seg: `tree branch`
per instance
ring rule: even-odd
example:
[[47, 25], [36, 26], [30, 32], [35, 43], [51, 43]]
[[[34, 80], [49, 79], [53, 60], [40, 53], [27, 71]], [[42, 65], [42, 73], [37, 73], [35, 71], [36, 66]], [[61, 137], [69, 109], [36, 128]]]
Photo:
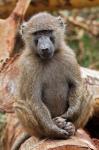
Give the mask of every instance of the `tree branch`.
[[13, 46], [14, 48], [15, 37], [19, 26], [21, 21], [22, 21], [23, 16], [24, 16], [27, 9], [31, 0], [25, 0], [25, 3], [24, 0], [19, 0], [17, 3], [16, 7], [15, 8], [11, 14], [8, 18], [4, 20], [0, 20], [0, 44], [1, 42], [0, 47], [0, 62], [4, 63], [3, 62], [7, 59], [5, 58], [9, 58], [9, 54], [10, 55], [12, 54]]

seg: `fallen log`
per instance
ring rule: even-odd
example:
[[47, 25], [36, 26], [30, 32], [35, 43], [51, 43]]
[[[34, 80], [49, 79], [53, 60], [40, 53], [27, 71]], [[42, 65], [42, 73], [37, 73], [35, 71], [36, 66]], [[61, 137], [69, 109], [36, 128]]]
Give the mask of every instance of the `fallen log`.
[[69, 138], [71, 139], [65, 140], [57, 140], [43, 139], [41, 140], [37, 138], [33, 137], [30, 138], [21, 146], [20, 150], [26, 150], [30, 149], [35, 150], [89, 150], [87, 149], [92, 150], [96, 150], [96, 148], [94, 146], [92, 141], [88, 135], [89, 134], [87, 134], [82, 130], [78, 130], [77, 134], [73, 137]]
[[[40, 139], [36, 137], [33, 136], [25, 140], [20, 146], [20, 150], [96, 150], [95, 146], [92, 140], [88, 134], [88, 133], [81, 129], [79, 129], [76, 134], [76, 135], [67, 140], [58, 140], [44, 139]], [[7, 114], [7, 124], [5, 129], [4, 146], [4, 150], [11, 150], [12, 145], [17, 141], [19, 140], [20, 136], [21, 136], [26, 133], [25, 132], [21, 125], [16, 116], [16, 114]]]
[[[96, 150], [95, 146], [93, 142], [93, 141], [88, 134], [88, 133], [81, 129], [79, 129], [76, 134], [76, 135], [67, 140], [58, 140], [44, 139], [40, 139], [36, 137], [33, 137], [33, 136], [25, 140], [20, 146], [20, 150]], [[25, 132], [23, 128], [18, 120], [16, 116], [16, 114], [12, 113], [14, 114], [7, 114], [7, 124], [5, 129], [4, 142], [4, 150], [11, 150], [12, 145], [21, 137]]]

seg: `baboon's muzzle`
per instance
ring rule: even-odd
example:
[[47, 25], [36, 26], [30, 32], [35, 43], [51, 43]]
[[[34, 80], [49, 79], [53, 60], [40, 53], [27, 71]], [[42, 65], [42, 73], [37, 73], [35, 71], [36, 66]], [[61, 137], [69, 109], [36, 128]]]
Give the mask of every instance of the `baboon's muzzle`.
[[45, 59], [50, 58], [53, 56], [54, 52], [54, 48], [53, 44], [48, 36], [41, 36], [38, 40], [38, 46], [37, 46], [38, 48], [38, 52], [41, 58]]

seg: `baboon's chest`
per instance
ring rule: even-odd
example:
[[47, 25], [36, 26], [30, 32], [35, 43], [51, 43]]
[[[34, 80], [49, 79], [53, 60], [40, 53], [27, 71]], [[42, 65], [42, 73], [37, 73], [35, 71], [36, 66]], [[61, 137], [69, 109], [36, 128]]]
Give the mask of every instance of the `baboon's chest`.
[[55, 117], [60, 115], [64, 113], [67, 107], [67, 100], [68, 88], [68, 84], [64, 81], [60, 80], [62, 79], [57, 80], [53, 80], [51, 81], [50, 77], [49, 80], [45, 85], [44, 89], [43, 90], [43, 100], [46, 105], [50, 111], [52, 115], [52, 117]]

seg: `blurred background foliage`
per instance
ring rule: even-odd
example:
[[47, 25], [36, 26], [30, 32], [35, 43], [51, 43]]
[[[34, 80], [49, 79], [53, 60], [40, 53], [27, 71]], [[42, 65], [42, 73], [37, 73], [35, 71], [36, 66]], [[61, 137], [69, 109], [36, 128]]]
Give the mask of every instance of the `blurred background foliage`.
[[[66, 41], [69, 46], [75, 51], [78, 61], [81, 66], [87, 67], [93, 69], [99, 69], [99, 21], [99, 7], [94, 7], [96, 8], [86, 8], [79, 10], [81, 9], [74, 9], [71, 11], [60, 11], [59, 14], [63, 14], [61, 15], [67, 18], [71, 18], [72, 17], [74, 21], [72, 23], [68, 21], [70, 19], [67, 19], [66, 24]], [[90, 29], [90, 31], [87, 31], [87, 30], [83, 28], [84, 24], [88, 26]], [[81, 25], [80, 27], [78, 24], [79, 20], [81, 22], [83, 22], [83, 26]], [[78, 18], [78, 22], [75, 23], [76, 18]], [[95, 23], [98, 23], [97, 26]], [[93, 24], [94, 21], [94, 25]]]

